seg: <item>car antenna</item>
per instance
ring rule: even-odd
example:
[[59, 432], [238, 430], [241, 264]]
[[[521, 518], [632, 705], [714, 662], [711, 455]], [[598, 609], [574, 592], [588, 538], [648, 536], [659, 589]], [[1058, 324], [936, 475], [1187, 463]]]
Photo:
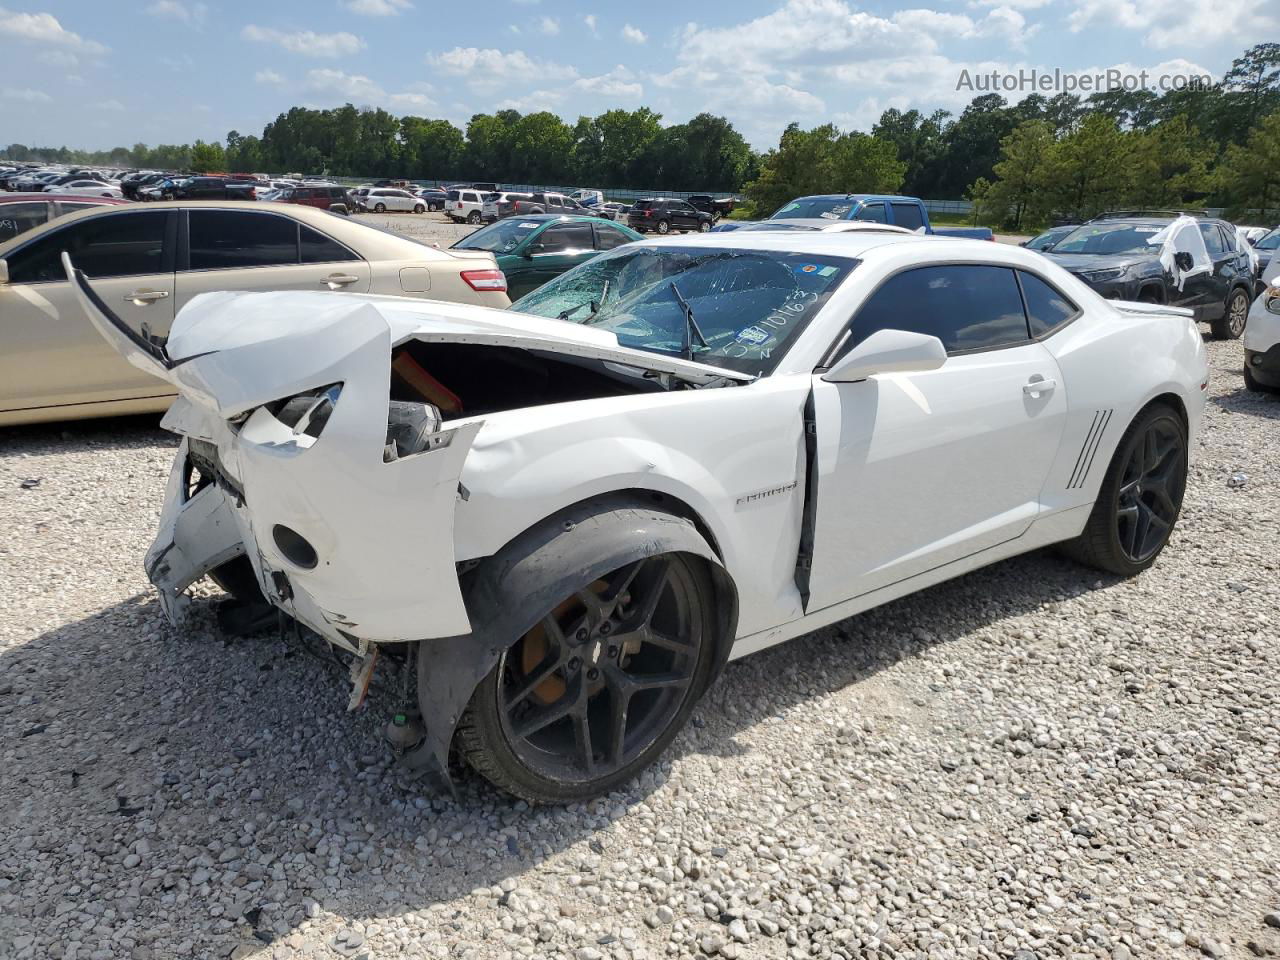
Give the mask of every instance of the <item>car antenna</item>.
[[709, 348], [709, 344], [702, 333], [695, 319], [690, 305], [680, 291], [675, 281], [671, 281], [669, 286], [685, 314], [685, 322], [682, 340], [682, 354], [686, 360], [694, 360], [692, 338], [695, 334], [702, 347]]

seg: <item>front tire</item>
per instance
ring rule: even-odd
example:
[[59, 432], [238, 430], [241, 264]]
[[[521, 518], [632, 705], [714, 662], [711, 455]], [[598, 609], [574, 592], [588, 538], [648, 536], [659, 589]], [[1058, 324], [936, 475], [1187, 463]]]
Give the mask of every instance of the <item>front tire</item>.
[[1133, 576], [1151, 566], [1165, 547], [1176, 523], [1185, 491], [1188, 466], [1186, 429], [1178, 413], [1165, 403], [1156, 403], [1144, 409], [1127, 429], [1118, 444], [1083, 534], [1063, 546], [1069, 554], [1082, 563], [1122, 576]]
[[711, 228], [711, 222], [703, 220], [699, 224], [698, 231], [704, 233], [709, 232]]
[[1211, 331], [1214, 338], [1219, 339], [1238, 339], [1243, 333], [1246, 325], [1250, 302], [1248, 295], [1243, 289], [1238, 288], [1233, 290], [1227, 301], [1226, 310], [1222, 318], [1215, 320], [1211, 322]]
[[[653, 761], [679, 732], [714, 670], [716, 641], [715, 590], [704, 562], [685, 553], [665, 553], [634, 561], [598, 579], [576, 584], [551, 612], [507, 650], [476, 689], [458, 725], [455, 743], [466, 763], [500, 789], [532, 802], [562, 804], [584, 801], [620, 787]], [[528, 598], [507, 597], [514, 605]], [[552, 577], [567, 571], [547, 570]]]
[[423, 214], [426, 208], [421, 204], [416, 204], [413, 211], [416, 214]]

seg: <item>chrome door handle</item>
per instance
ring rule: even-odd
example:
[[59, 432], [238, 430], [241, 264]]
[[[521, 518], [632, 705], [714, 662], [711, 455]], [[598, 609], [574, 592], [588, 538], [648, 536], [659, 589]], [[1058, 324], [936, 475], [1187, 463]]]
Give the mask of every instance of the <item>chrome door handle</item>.
[[161, 290], [136, 290], [124, 296], [124, 300], [139, 306], [147, 305], [156, 301], [164, 299], [169, 297], [169, 292]]
[[1025, 396], [1035, 397], [1052, 392], [1057, 387], [1056, 380], [1049, 378], [1048, 379], [1037, 375], [1027, 382], [1023, 387], [1023, 392]]
[[359, 277], [354, 275], [346, 274], [338, 274], [334, 273], [320, 281], [320, 283], [326, 285], [332, 290], [358, 281]]

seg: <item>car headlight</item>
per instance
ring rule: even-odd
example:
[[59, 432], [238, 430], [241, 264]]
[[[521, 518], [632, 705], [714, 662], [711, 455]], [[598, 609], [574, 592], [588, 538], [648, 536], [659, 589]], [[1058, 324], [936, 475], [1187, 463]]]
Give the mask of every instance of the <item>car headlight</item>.
[[1108, 268], [1089, 271], [1082, 271], [1079, 276], [1089, 282], [1102, 282], [1120, 278], [1127, 272], [1127, 268]]
[[447, 445], [452, 432], [441, 433], [442, 415], [437, 407], [429, 403], [397, 400], [392, 399], [389, 403], [387, 435], [384, 450], [384, 462], [390, 463], [402, 458]]
[[342, 391], [342, 383], [335, 383], [304, 392], [282, 400], [265, 405], [266, 409], [280, 422], [291, 429], [295, 435], [305, 435], [318, 440], [334, 409]]
[[1273, 284], [1266, 289], [1262, 294], [1264, 308], [1269, 312], [1280, 315], [1280, 284]]

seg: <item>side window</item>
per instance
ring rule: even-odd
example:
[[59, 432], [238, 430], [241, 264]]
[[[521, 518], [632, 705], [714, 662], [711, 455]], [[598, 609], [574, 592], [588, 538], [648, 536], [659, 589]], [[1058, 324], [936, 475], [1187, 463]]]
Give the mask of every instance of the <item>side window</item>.
[[536, 242], [540, 247], [536, 253], [556, 253], [574, 250], [592, 250], [591, 224], [587, 223], [568, 223], [554, 225], [545, 229]]
[[1242, 243], [1233, 231], [1219, 224], [1219, 230], [1222, 235], [1225, 246], [1223, 247], [1227, 252], [1234, 253], [1243, 252]]
[[912, 203], [901, 203], [893, 202], [892, 211], [895, 224], [906, 229], [914, 231], [924, 225], [919, 206]]
[[167, 210], [124, 213], [81, 221], [50, 233], [7, 256], [11, 283], [53, 282], [67, 279], [60, 258], [64, 250], [70, 254], [76, 266], [91, 278], [106, 278], [159, 273], [163, 268]]
[[1017, 271], [1024, 297], [1030, 333], [1033, 338], [1040, 338], [1064, 325], [1076, 316], [1079, 311], [1077, 306], [1055, 288], [1035, 275], [1024, 271]]
[[25, 202], [0, 205], [0, 243], [46, 222], [49, 217], [48, 205], [43, 202]]
[[917, 268], [897, 274], [884, 283], [859, 310], [851, 325], [852, 334], [843, 347], [844, 352], [881, 329], [899, 329], [938, 337], [950, 353], [996, 348], [1029, 341], [1029, 334], [1021, 297], [1013, 270], [1006, 267], [983, 265], [947, 265]]
[[287, 218], [265, 213], [212, 210], [192, 210], [189, 214], [190, 270], [211, 270], [293, 264], [298, 264], [297, 223]]
[[1221, 257], [1226, 251], [1222, 235], [1216, 224], [1208, 223], [1201, 223], [1198, 225], [1210, 258]]
[[361, 259], [340, 243], [307, 226], [299, 224], [299, 232], [301, 263], [322, 263], [357, 260]]
[[887, 219], [884, 202], [874, 202], [865, 204], [857, 213], [854, 219], [861, 221], [865, 221], [883, 223], [887, 223]]
[[601, 224], [594, 224], [597, 242], [596, 248], [601, 251], [613, 249], [618, 246], [631, 242], [629, 238], [617, 228]]

